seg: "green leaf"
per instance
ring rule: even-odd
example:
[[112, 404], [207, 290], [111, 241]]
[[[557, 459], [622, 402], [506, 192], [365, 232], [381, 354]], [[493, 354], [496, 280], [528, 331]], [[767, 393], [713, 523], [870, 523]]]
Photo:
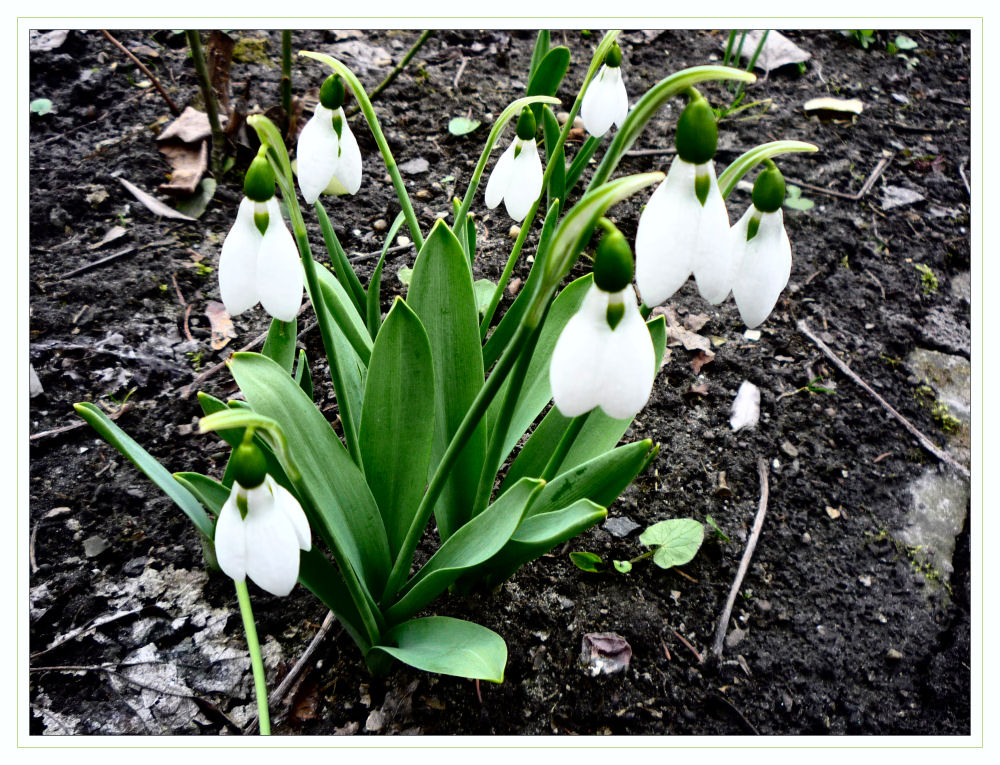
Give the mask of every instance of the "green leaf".
[[46, 98], [39, 98], [31, 101], [29, 105], [29, 109], [31, 112], [40, 116], [50, 113], [53, 109], [53, 105], [51, 100]]
[[[493, 298], [498, 285], [487, 279], [480, 279], [475, 281], [474, 286], [476, 304], [478, 316], [482, 317]], [[474, 230], [472, 226], [470, 224], [470, 230]]]
[[351, 299], [360, 318], [365, 319], [366, 294], [353, 268], [348, 260], [322, 202], [318, 199], [314, 205], [327, 249], [334, 267], [335, 275]]
[[600, 144], [602, 139], [590, 135], [574, 157], [566, 174], [566, 188], [570, 189], [574, 188], [589, 163], [591, 158]]
[[317, 546], [313, 545], [311, 550], [300, 553], [299, 582], [308, 589], [333, 612], [363, 653], [369, 651], [372, 643], [367, 639], [362, 619], [341, 574], [333, 564], [327, 560]]
[[414, 269], [407, 267], [401, 267], [397, 273], [397, 277], [402, 285], [407, 287], [411, 284]]
[[718, 177], [718, 185], [724, 200], [728, 197], [742, 178], [755, 167], [766, 160], [785, 153], [798, 152], [817, 152], [819, 147], [805, 142], [784, 140], [771, 142], [759, 145], [742, 154], [727, 167]]
[[[524, 476], [540, 476], [572, 420], [565, 417], [553, 406], [535, 429], [509, 469], [501, 490]], [[598, 408], [590, 413], [585, 424], [558, 469], [562, 472], [595, 458], [611, 449], [621, 440], [634, 418], [613, 419]], [[665, 320], [662, 316], [647, 323], [653, 341], [657, 369], [664, 353], [666, 343]]]
[[723, 532], [711, 515], [706, 515], [706, 523], [711, 527], [718, 538], [727, 543], [731, 541], [729, 537]]
[[506, 545], [485, 563], [463, 576], [461, 591], [467, 591], [480, 582], [490, 587], [496, 587], [511, 576], [524, 565], [544, 555], [557, 546], [580, 534], [606, 518], [606, 509], [584, 499], [560, 510], [534, 515], [523, 520]]
[[800, 188], [790, 184], [787, 188], [787, 196], [783, 203], [784, 207], [801, 211], [807, 211], [811, 209], [815, 206], [813, 200], [803, 197]]
[[294, 377], [295, 381], [311, 400], [313, 399], [313, 386], [310, 368], [307, 359], [305, 349], [300, 349], [298, 357], [298, 363], [295, 370]]
[[585, 498], [602, 507], [608, 507], [643, 469], [655, 455], [658, 449], [651, 440], [647, 439], [618, 447], [582, 464], [566, 470], [547, 484], [531, 508], [532, 515], [563, 508]]
[[365, 477], [380, 510], [389, 545], [390, 555], [395, 558], [405, 537], [423, 492], [429, 468], [434, 427], [434, 379], [429, 342], [425, 331], [416, 315], [402, 299], [397, 297], [379, 333], [374, 346], [365, 391], [365, 402], [359, 430], [359, 443]]
[[602, 557], [594, 553], [575, 551], [569, 553], [569, 557], [572, 563], [582, 570], [591, 573], [601, 573], [603, 570], [603, 562]]
[[[555, 96], [558, 89], [568, 69], [570, 61], [570, 50], [564, 46], [558, 46], [549, 50], [544, 56], [529, 81], [525, 96]], [[537, 122], [541, 120], [541, 104], [533, 104], [531, 107]]]
[[529, 68], [529, 80], [536, 71], [542, 60], [548, 52], [550, 47], [550, 32], [546, 29], [540, 29], [537, 34], [535, 45], [533, 50]]
[[[357, 573], [370, 592], [381, 592], [390, 567], [390, 558], [386, 536], [377, 505], [365, 481], [362, 471], [351, 459], [333, 429], [309, 398], [287, 374], [271, 360], [257, 354], [234, 353], [229, 368], [253, 410], [276, 421], [281, 425], [288, 442], [290, 458], [302, 479], [296, 484], [314, 529], [323, 536]], [[282, 463], [285, 470], [289, 472], [289, 464]]]
[[214, 178], [206, 177], [201, 179], [194, 193], [189, 197], [178, 201], [175, 208], [180, 212], [192, 218], [200, 218], [204, 213], [213, 198], [218, 185]]
[[632, 569], [632, 563], [628, 561], [624, 561], [614, 560], [613, 563], [614, 568], [620, 573], [625, 574], [629, 573]]
[[74, 404], [75, 412], [96, 430], [101, 437], [128, 459], [169, 497], [173, 500], [190, 519], [204, 536], [210, 539], [214, 538], [214, 525], [202, 506], [192, 493], [177, 481], [170, 472], [142, 447], [122, 430], [94, 405], [87, 402]]
[[393, 628], [382, 636], [385, 644], [374, 646], [370, 652], [386, 654], [412, 667], [429, 672], [501, 683], [507, 659], [507, 648], [502, 638], [491, 630], [471, 622], [444, 616], [432, 616], [408, 621]]
[[354, 309], [351, 297], [337, 279], [327, 268], [317, 262], [316, 271], [324, 302], [342, 335], [348, 340], [352, 349], [363, 365], [367, 366], [373, 341], [367, 329], [364, 318]]
[[919, 45], [913, 40], [905, 35], [900, 35], [895, 38], [895, 45], [897, 49], [903, 51], [916, 49]]
[[202, 474], [194, 472], [180, 472], [174, 474], [174, 478], [193, 494], [204, 506], [217, 516], [230, 495], [231, 490], [216, 480]]
[[[469, 262], [459, 241], [444, 222], [438, 220], [417, 257], [406, 301], [420, 319], [429, 339], [434, 369], [435, 391], [435, 431], [430, 470], [432, 474], [484, 382], [484, 376], [475, 293]], [[442, 542], [470, 519], [486, 448], [486, 425], [481, 421], [458, 457], [434, 510]]]
[[566, 197], [566, 176], [565, 153], [564, 147], [560, 147], [557, 155], [553, 157], [553, 151], [558, 142], [560, 134], [560, 127], [554, 114], [548, 105], [542, 106], [544, 140], [548, 164], [554, 164], [552, 174], [547, 187], [547, 200], [549, 207], [558, 199], [562, 203]]
[[456, 136], [461, 136], [466, 135], [476, 130], [482, 123], [478, 120], [474, 120], [464, 117], [455, 117], [450, 120], [448, 126], [448, 132]]
[[398, 622], [413, 615], [429, 603], [468, 570], [485, 562], [501, 550], [509, 540], [544, 483], [540, 480], [524, 479], [498, 500], [456, 531], [406, 585], [399, 600], [384, 612], [388, 623]]
[[290, 374], [292, 373], [295, 355], [297, 336], [297, 319], [293, 318], [291, 322], [286, 322], [276, 319], [272, 319], [262, 350], [263, 355], [273, 360]]
[[704, 528], [702, 524], [692, 519], [672, 519], [653, 524], [640, 535], [639, 542], [646, 546], [656, 548], [653, 558], [657, 566], [666, 569], [684, 564], [692, 560], [703, 542]]

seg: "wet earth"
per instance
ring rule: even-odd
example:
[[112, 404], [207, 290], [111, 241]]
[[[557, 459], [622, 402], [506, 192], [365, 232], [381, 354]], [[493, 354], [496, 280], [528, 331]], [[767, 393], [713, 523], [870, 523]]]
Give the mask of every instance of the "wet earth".
[[[970, 730], [970, 546], [978, 530], [969, 521], [970, 485], [960, 470], [936, 457], [824, 353], [822, 343], [915, 428], [967, 469], [971, 426], [970, 37], [967, 31], [880, 31], [867, 48], [838, 30], [784, 32], [810, 58], [759, 75], [743, 103], [760, 102], [721, 121], [719, 168], [758, 142], [781, 139], [809, 140], [821, 152], [783, 157], [778, 164], [810, 209], [784, 209], [794, 259], [790, 283], [759, 333], [746, 333], [732, 300], [710, 307], [690, 281], [665, 307], [676, 326], [651, 399], [625, 438], [659, 441], [660, 455], [609, 510], [608, 522], [524, 568], [493, 594], [442, 597], [427, 612], [468, 618], [501, 634], [510, 648], [504, 683], [493, 685], [399, 668], [389, 679], [372, 678], [351, 639], [334, 624], [271, 714], [280, 734], [684, 734], [968, 734]], [[29, 513], [30, 725], [31, 734], [239, 734], [255, 715], [251, 675], [231, 581], [206, 569], [196, 533], [182, 513], [129, 463], [73, 415], [73, 402], [95, 401], [169, 469], [221, 475], [229, 450], [213, 437], [197, 435], [197, 389], [225, 399], [237, 390], [220, 362], [267, 330], [263, 311], [241, 314], [225, 347], [212, 331], [218, 252], [239, 203], [248, 147], [194, 222], [159, 217], [125, 187], [125, 180], [175, 207], [179, 200], [156, 192], [171, 170], [155, 139], [174, 117], [149, 78], [97, 29], [33, 37], [29, 94], [52, 105], [30, 119], [30, 490]], [[533, 31], [461, 30], [435, 32], [374, 104], [425, 231], [465, 190], [492, 118], [524, 91]], [[364, 284], [399, 203], [361, 118], [353, 117], [365, 164], [362, 190], [326, 205]], [[728, 32], [635, 30], [620, 35], [630, 102], [673, 70], [720, 61]], [[327, 610], [302, 587], [281, 600], [251, 587], [271, 689], [277, 686], [319, 631]], [[567, 552], [586, 549], [611, 560], [638, 556], [640, 530], [661, 519], [710, 517], [716, 525], [691, 563], [665, 572], [645, 560], [628, 573], [587, 574], [572, 565]], [[371, 92], [416, 41], [419, 31], [296, 31], [293, 45], [341, 56]], [[279, 104], [280, 32], [236, 31], [230, 86], [234, 102], [251, 114]], [[204, 107], [182, 33], [120, 30], [112, 35], [144, 63], [178, 107]], [[769, 495], [764, 526], [726, 629], [721, 662], [706, 661], [759, 505], [758, 457], [768, 466]], [[475, 276], [497, 280], [513, 240], [504, 208], [488, 211], [479, 195], [474, 206], [480, 244]], [[678, 109], [674, 103], [648, 125], [617, 174], [667, 168]], [[607, 632], [624, 637], [633, 652], [624, 671], [597, 675], [580, 659], [584, 635]], [[601, 32], [559, 31], [551, 37], [574, 54], [560, 97], [572, 100]], [[729, 425], [730, 406], [744, 379], [761, 388], [761, 422], [735, 433]], [[414, 263], [413, 247], [394, 247], [384, 276], [383, 309], [403, 290], [397, 271]], [[326, 73], [315, 61], [294, 60], [293, 92], [313, 99]], [[860, 101], [861, 113], [805, 113], [804, 103], [818, 97]], [[641, 194], [610, 211], [629, 238], [648, 195]], [[460, 115], [485, 123], [465, 137], [450, 135], [447, 122]], [[331, 422], [337, 417], [333, 392], [321, 384], [317, 399]], [[300, 337], [312, 360], [322, 357], [314, 328]], [[746, 189], [730, 197], [731, 221], [750, 203]], [[703, 89], [716, 106], [733, 98], [721, 85]], [[314, 252], [324, 252], [319, 228], [310, 223]], [[327, 369], [314, 361], [313, 380], [328, 380]], [[523, 252], [533, 254], [538, 222]]]

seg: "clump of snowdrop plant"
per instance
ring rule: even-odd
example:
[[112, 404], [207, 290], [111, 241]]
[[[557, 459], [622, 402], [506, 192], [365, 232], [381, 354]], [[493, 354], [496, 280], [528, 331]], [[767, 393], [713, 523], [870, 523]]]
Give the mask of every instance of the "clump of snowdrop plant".
[[[297, 141], [298, 186], [318, 218], [333, 269], [314, 259], [286, 145], [277, 128], [261, 114], [248, 117], [262, 148], [245, 175], [245, 193], [220, 256], [220, 291], [230, 314], [241, 314], [260, 302], [273, 318], [261, 353], [234, 352], [227, 366], [242, 395], [227, 402], [202, 392], [200, 433], [214, 433], [233, 450], [223, 474], [171, 473], [92, 404], [77, 404], [77, 412], [163, 490], [191, 518], [211, 559], [234, 581], [253, 664], [262, 733], [267, 731], [267, 697], [246, 579], [274, 597], [287, 595], [298, 581], [336, 615], [372, 672], [383, 676], [398, 662], [430, 672], [501, 682], [508, 653], [503, 638], [485, 627], [454, 617], [423, 615], [441, 593], [495, 587], [523, 566], [605, 519], [608, 506], [655, 457], [659, 447], [650, 440], [618, 443], [649, 398], [666, 343], [665, 319], [644, 320], [648, 307], [668, 299], [693, 272], [704, 297], [718, 304], [732, 291], [746, 323], [764, 321], [787, 279], [789, 254], [772, 156], [816, 148], [795, 142], [774, 142], [751, 149], [716, 178], [713, 162], [717, 129], [710, 109], [694, 85], [715, 80], [754, 81], [750, 73], [721, 66], [694, 67], [666, 76], [627, 111], [616, 32], [609, 32], [592, 53], [580, 93], [559, 93], [570, 55], [541, 32], [528, 76], [530, 95], [514, 100], [495, 120], [453, 219], [422, 229], [364, 86], [344, 63], [314, 51], [301, 54], [329, 68], [315, 112]], [[348, 88], [361, 110], [353, 129], [369, 129], [397, 193], [399, 210], [368, 285], [355, 273], [325, 210], [324, 193], [357, 192], [361, 185], [361, 154], [342, 106]], [[487, 163], [506, 126], [516, 119], [515, 135], [488, 177], [486, 203], [523, 223], [498, 284], [474, 280], [479, 225], [470, 215]], [[614, 177], [620, 159], [663, 105], [678, 95], [689, 98], [677, 131], [678, 154], [667, 176], [658, 171]], [[383, 316], [382, 275], [386, 251], [404, 225], [413, 244], [411, 282]], [[637, 306], [631, 248], [609, 216], [614, 205], [658, 183], [637, 228], [635, 279], [645, 307]], [[317, 323], [327, 363], [313, 365], [299, 346], [297, 315], [304, 283]], [[747, 171], [766, 163], [749, 211], [731, 233], [724, 200]], [[531, 230], [540, 231], [530, 272], [512, 305], [499, 317], [496, 312]], [[570, 160], [567, 136], [581, 107], [592, 135]], [[331, 387], [337, 402], [338, 431], [314, 400], [314, 386]], [[414, 553], [434, 517], [439, 547], [418, 567]], [[599, 227], [593, 271], [567, 281]], [[589, 165], [611, 125], [619, 125], [595, 169]], [[569, 117], [561, 126], [553, 111], [560, 98], [570, 98]], [[329, 369], [329, 379], [313, 382], [314, 369]]]

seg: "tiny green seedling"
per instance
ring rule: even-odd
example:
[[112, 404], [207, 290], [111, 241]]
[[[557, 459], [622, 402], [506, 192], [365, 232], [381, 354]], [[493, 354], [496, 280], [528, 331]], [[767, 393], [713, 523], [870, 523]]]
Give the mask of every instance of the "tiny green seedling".
[[875, 30], [845, 30], [840, 33], [855, 40], [863, 49], [867, 50], [869, 46], [875, 41]]
[[810, 199], [802, 196], [802, 190], [797, 186], [788, 184], [787, 189], [787, 195], [784, 203], [784, 207], [800, 211], [807, 211], [812, 209], [816, 204]]
[[706, 522], [712, 529], [716, 537], [727, 543], [731, 541], [729, 537], [723, 532], [711, 515], [706, 515]]
[[805, 392], [812, 393], [822, 393], [832, 395], [836, 395], [836, 390], [817, 384], [822, 381], [822, 377], [817, 376], [809, 381], [806, 385], [796, 390], [779, 395], [777, 400], [790, 396]]
[[50, 99], [40, 98], [32, 101], [29, 106], [30, 111], [34, 114], [41, 116], [48, 114], [53, 111], [53, 105]]
[[481, 124], [480, 120], [475, 120], [464, 117], [455, 117], [450, 120], [448, 124], [448, 132], [455, 136], [463, 136], [474, 132]]
[[923, 294], [928, 295], [937, 291], [939, 287], [938, 279], [931, 268], [925, 264], [914, 264], [914, 268], [920, 273], [920, 278], [923, 291]]
[[[654, 524], [645, 530], [639, 537], [639, 542], [651, 549], [627, 561], [613, 560], [612, 565], [615, 570], [623, 574], [630, 572], [634, 563], [652, 557], [655, 564], [661, 568], [667, 569], [686, 564], [693, 559], [704, 539], [704, 525], [692, 519], [672, 519]], [[570, 559], [578, 568], [589, 573], [601, 573], [607, 570], [602, 558], [595, 553], [581, 551], [569, 553]]]

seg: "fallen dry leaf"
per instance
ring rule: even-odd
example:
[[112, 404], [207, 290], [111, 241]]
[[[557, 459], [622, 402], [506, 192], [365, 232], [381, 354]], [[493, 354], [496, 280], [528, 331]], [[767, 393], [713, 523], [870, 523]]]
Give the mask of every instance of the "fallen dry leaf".
[[211, 129], [207, 114], [189, 106], [157, 137], [157, 141], [166, 141], [172, 139], [177, 139], [184, 143], [197, 143], [211, 136]]
[[217, 301], [210, 301], [206, 306], [205, 313], [209, 320], [211, 329], [210, 347], [214, 350], [219, 350], [225, 347], [236, 335], [232, 321], [223, 304]]
[[699, 350], [692, 360], [691, 363], [693, 370], [696, 375], [700, 373], [703, 367], [711, 362], [714, 358], [714, 353], [710, 351]]
[[818, 116], [822, 119], [841, 120], [851, 120], [856, 116], [861, 114], [863, 110], [863, 103], [858, 99], [840, 99], [829, 97], [822, 97], [809, 100], [802, 106], [807, 115]]
[[687, 329], [693, 332], [699, 332], [710, 319], [710, 317], [706, 314], [700, 313], [698, 314], [690, 314], [684, 317], [683, 326]]
[[[803, 63], [811, 59], [811, 54], [798, 46], [785, 36], [775, 30], [771, 30], [755, 63], [755, 68], [768, 72], [787, 65]], [[749, 30], [743, 44], [740, 57], [744, 60], [749, 61], [761, 40], [763, 30]]]
[[128, 233], [125, 228], [116, 225], [107, 231], [100, 241], [93, 244], [88, 247], [89, 250], [95, 250], [100, 248], [123, 237]]
[[684, 395], [691, 396], [695, 395], [702, 396], [707, 396], [709, 392], [709, 387], [707, 383], [703, 383], [699, 384], [693, 384], [688, 391], [686, 391]]
[[632, 649], [624, 637], [612, 632], [590, 633], [583, 635], [581, 649], [581, 661], [588, 669], [593, 677], [601, 674], [612, 674], [624, 671], [629, 665], [632, 655]]
[[208, 141], [202, 141], [197, 144], [187, 144], [179, 142], [171, 142], [160, 146], [159, 150], [167, 159], [171, 166], [170, 182], [159, 186], [158, 190], [162, 192], [177, 195], [191, 195], [196, 191], [204, 173], [208, 166]]
[[180, 213], [141, 189], [124, 178], [119, 178], [119, 180], [126, 189], [151, 212], [162, 217], [190, 221], [196, 220], [189, 216]]

